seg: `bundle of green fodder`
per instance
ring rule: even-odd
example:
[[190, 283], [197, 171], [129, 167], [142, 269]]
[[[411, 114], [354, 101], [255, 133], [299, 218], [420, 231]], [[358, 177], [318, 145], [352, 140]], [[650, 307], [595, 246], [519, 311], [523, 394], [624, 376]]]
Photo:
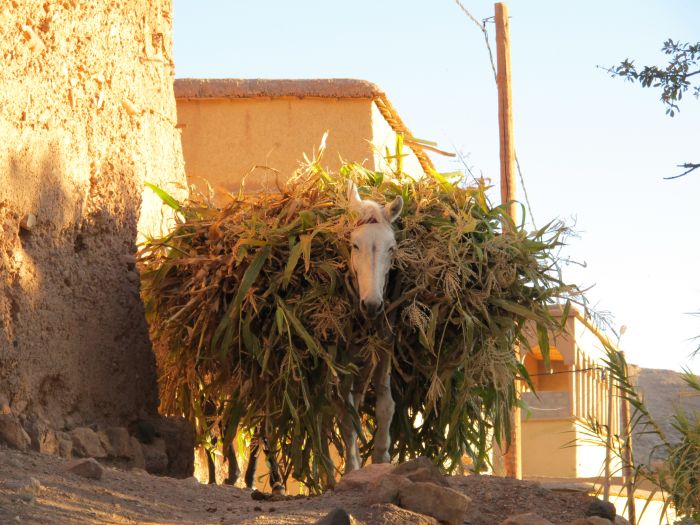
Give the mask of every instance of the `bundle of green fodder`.
[[[491, 434], [509, 434], [509, 414], [515, 402], [514, 379], [527, 373], [514, 356], [514, 344], [527, 342], [523, 330], [527, 320], [537, 327], [546, 352], [546, 330], [558, 327], [547, 306], [568, 297], [575, 289], [562, 283], [553, 269], [564, 228], [552, 225], [530, 234], [509, 219], [503, 207], [489, 205], [483, 180], [467, 187], [436, 174], [415, 180], [399, 172], [387, 175], [346, 164], [337, 174], [327, 173], [315, 160], [295, 175], [278, 194], [239, 195], [221, 210], [197, 200], [180, 205], [162, 194], [166, 202], [178, 210], [180, 219], [170, 235], [148, 242], [142, 253], [142, 288], [159, 364], [162, 411], [191, 418], [204, 442], [212, 426], [223, 424], [227, 440], [239, 429], [250, 431], [261, 425], [273, 448], [279, 451], [285, 476], [290, 474], [315, 491], [333, 483], [334, 471], [327, 447], [330, 441], [343, 452], [334, 418], [343, 402], [339, 393], [341, 383], [376, 361], [380, 351], [393, 353], [392, 389], [397, 408], [392, 425], [392, 456], [401, 459], [426, 454], [448, 470], [456, 467], [466, 454], [478, 465], [485, 464]], [[348, 178], [356, 182], [362, 196], [384, 204], [401, 195], [405, 201], [401, 218], [394, 224], [398, 246], [394, 268], [389, 277], [385, 323], [391, 324], [390, 338], [360, 315], [348, 270], [350, 233], [355, 225], [345, 195]], [[374, 427], [373, 396], [371, 388], [355, 419], [363, 428], [365, 458], [370, 454]], [[362, 350], [350, 352], [350, 340]]]

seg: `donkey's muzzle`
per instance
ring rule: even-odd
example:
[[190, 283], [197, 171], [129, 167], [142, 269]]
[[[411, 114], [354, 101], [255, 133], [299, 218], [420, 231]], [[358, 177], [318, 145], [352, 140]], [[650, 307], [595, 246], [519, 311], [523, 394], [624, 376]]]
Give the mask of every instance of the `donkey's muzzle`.
[[384, 310], [384, 305], [382, 301], [370, 301], [360, 300], [360, 308], [362, 312], [367, 318], [371, 319], [375, 319]]

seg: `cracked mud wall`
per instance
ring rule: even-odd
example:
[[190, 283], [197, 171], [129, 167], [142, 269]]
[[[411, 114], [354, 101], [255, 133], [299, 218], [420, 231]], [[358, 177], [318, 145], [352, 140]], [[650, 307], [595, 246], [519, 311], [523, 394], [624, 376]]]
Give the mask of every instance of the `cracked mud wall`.
[[[170, 0], [93, 1], [89, 0], [44, 1], [0, 1], [0, 393], [8, 397], [14, 413], [26, 416], [38, 413], [58, 429], [84, 422], [125, 423], [138, 417], [156, 413], [157, 404], [156, 372], [134, 266], [137, 234], [162, 228], [162, 205], [149, 189], [144, 191], [144, 182], [153, 182], [180, 198], [186, 189], [179, 133], [175, 125]], [[37, 218], [34, 226], [24, 230], [20, 224], [31, 213]]]

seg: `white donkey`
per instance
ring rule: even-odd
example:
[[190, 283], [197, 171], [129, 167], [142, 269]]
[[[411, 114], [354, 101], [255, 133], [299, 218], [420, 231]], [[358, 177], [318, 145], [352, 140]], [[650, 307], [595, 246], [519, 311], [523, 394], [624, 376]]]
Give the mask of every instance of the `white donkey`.
[[[350, 210], [359, 216], [351, 238], [351, 247], [350, 268], [355, 284], [362, 313], [370, 320], [375, 320], [384, 311], [384, 295], [388, 274], [392, 265], [396, 242], [392, 224], [400, 215], [404, 203], [400, 196], [390, 203], [383, 207], [371, 200], [362, 200], [354, 183], [349, 180], [347, 192]], [[373, 463], [390, 463], [389, 449], [391, 444], [390, 427], [394, 413], [395, 405], [391, 392], [390, 376], [391, 372], [391, 356], [383, 353], [370, 379], [376, 395], [376, 414], [377, 426], [372, 457]], [[346, 410], [341, 418], [340, 427], [346, 450], [345, 457], [345, 474], [361, 467], [357, 440], [357, 434], [352, 415]], [[361, 403], [366, 384], [354, 384], [344, 393], [345, 401], [357, 409]]]

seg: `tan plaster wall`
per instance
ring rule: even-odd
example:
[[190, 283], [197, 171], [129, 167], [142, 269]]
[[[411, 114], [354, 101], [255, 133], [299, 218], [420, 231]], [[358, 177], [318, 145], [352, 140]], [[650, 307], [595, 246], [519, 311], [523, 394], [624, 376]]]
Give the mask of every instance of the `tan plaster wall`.
[[[305, 153], [310, 156], [318, 147], [325, 130], [329, 133], [323, 164], [335, 169], [341, 165], [339, 157], [357, 162], [372, 161], [372, 151], [368, 141], [372, 138], [371, 99], [310, 99], [287, 98], [283, 99], [177, 99], [178, 122], [182, 130], [182, 142], [188, 180], [200, 190], [206, 190], [206, 185], [201, 182], [205, 178], [215, 188], [219, 186], [229, 191], [238, 192], [242, 178], [256, 165], [265, 166], [279, 170], [281, 180], [286, 180], [298, 166]], [[275, 189], [275, 174], [265, 169], [257, 169], [246, 177], [245, 191], [255, 191], [266, 188]]]
[[[601, 474], [605, 457], [605, 448], [599, 445], [585, 442], [589, 439], [582, 426], [571, 418], [566, 419], [530, 421], [524, 422], [522, 430], [523, 470], [523, 477], [578, 478], [596, 478]], [[620, 467], [619, 461], [613, 460], [612, 471], [617, 472]], [[569, 445], [576, 439], [576, 446]]]
[[[9, 397], [13, 412], [22, 417], [39, 413], [58, 429], [85, 422], [125, 423], [141, 415], [154, 414], [157, 404], [155, 369], [133, 262], [138, 232], [160, 228], [161, 203], [144, 188], [144, 181], [153, 182], [182, 198], [177, 188], [185, 183], [179, 134], [175, 128], [170, 0], [87, 1], [51, 2], [25, 0], [0, 4], [0, 268], [0, 392]], [[29, 231], [20, 230], [20, 221], [28, 212], [37, 215], [37, 224]], [[123, 105], [130, 100], [131, 116]]]
[[567, 420], [555, 420], [553, 421], [527, 421], [522, 427], [522, 468], [524, 477], [576, 477], [578, 473], [577, 468], [576, 448], [562, 448], [563, 445], [574, 438], [574, 422]]

